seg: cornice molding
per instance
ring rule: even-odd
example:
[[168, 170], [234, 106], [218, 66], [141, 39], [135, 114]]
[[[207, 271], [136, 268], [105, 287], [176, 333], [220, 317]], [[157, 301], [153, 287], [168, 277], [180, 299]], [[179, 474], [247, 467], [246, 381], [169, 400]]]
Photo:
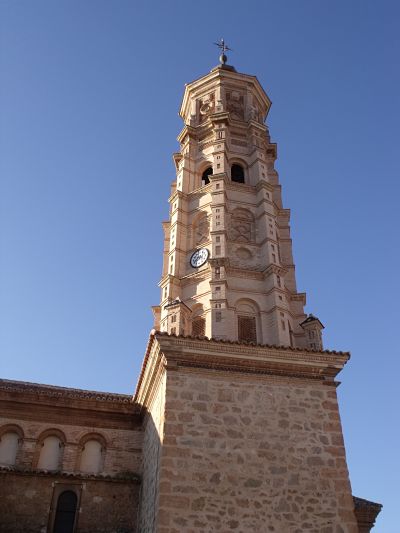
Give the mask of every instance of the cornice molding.
[[12, 466], [0, 466], [0, 475], [6, 476], [9, 474], [34, 477], [47, 477], [67, 479], [83, 481], [111, 482], [141, 484], [141, 478], [139, 474], [133, 473], [124, 473], [112, 475], [106, 474], [87, 474], [74, 472], [58, 471], [49, 471], [37, 469], [24, 469]]
[[146, 408], [148, 401], [149, 391], [153, 386], [156, 374], [160, 373], [160, 366], [167, 370], [171, 368], [178, 371], [180, 367], [239, 373], [243, 375], [256, 374], [274, 375], [314, 380], [318, 380], [335, 385], [334, 379], [348, 361], [351, 355], [347, 352], [325, 351], [318, 351], [280, 346], [259, 345], [222, 340], [209, 339], [205, 337], [199, 338], [171, 335], [153, 330], [150, 337], [134, 398], [134, 400]]
[[16, 393], [32, 393], [38, 396], [65, 399], [65, 398], [74, 399], [94, 400], [97, 402], [105, 402], [129, 404], [131, 401], [131, 396], [123, 394], [95, 391], [80, 389], [69, 388], [51, 385], [34, 383], [19, 381], [0, 379], [0, 391]]

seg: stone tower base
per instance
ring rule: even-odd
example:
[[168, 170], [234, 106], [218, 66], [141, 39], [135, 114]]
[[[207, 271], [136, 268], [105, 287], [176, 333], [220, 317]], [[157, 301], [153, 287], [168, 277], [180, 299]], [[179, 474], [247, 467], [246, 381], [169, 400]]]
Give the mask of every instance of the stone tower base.
[[154, 332], [150, 340], [135, 398], [146, 412], [144, 451], [144, 464], [140, 531], [166, 533], [217, 531], [297, 533], [354, 533], [358, 531], [345, 454], [334, 379], [350, 356], [346, 353], [309, 351], [170, 336]]

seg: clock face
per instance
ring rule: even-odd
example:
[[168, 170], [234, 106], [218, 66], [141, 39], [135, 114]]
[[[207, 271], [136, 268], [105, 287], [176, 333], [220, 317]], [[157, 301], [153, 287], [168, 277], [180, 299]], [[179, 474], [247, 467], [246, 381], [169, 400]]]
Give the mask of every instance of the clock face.
[[201, 249], [195, 251], [192, 255], [190, 261], [191, 266], [194, 268], [198, 268], [204, 264], [205, 264], [208, 259], [209, 255], [209, 251], [205, 248], [201, 248]]

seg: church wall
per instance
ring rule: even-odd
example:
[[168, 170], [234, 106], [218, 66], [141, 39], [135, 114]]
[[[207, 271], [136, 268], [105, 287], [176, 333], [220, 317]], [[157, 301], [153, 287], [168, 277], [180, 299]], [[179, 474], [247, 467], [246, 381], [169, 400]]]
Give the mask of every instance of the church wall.
[[119, 482], [103, 480], [68, 478], [56, 475], [44, 475], [40, 476], [27, 474], [6, 472], [0, 474], [0, 532], [5, 533], [43, 533], [51, 530], [52, 514], [50, 509], [55, 489], [62, 490], [68, 490], [72, 488], [79, 491], [80, 496], [77, 529], [80, 533], [108, 533], [112, 531], [118, 531], [125, 533], [135, 533], [139, 496], [139, 484], [129, 481], [123, 481]]
[[52, 509], [56, 509], [59, 496], [63, 490], [71, 490], [79, 496], [79, 531], [90, 533], [114, 531], [114, 524], [118, 524], [121, 532], [131, 533], [135, 532], [140, 482], [141, 460], [143, 434], [141, 417], [130, 396], [57, 387], [13, 381], [0, 380], [0, 439], [11, 432], [18, 435], [18, 449], [11, 462], [5, 457], [0, 465], [0, 526], [0, 532], [51, 532]]
[[181, 531], [252, 531], [328, 533], [354, 533], [358, 531], [354, 513], [335, 389], [320, 382], [291, 378], [255, 377], [251, 375], [241, 376], [197, 370], [193, 371], [179, 369], [168, 373], [166, 393], [164, 440], [160, 472], [159, 521], [158, 533], [173, 533]]
[[161, 450], [164, 421], [165, 399], [165, 373], [163, 373], [154, 395], [153, 399], [144, 418], [144, 432], [143, 453], [141, 501], [139, 525], [139, 533], [155, 533], [158, 514], [158, 503], [160, 484], [159, 474]]
[[102, 472], [110, 475], [128, 471], [140, 474], [141, 468], [141, 451], [143, 435], [142, 430], [121, 430], [112, 428], [96, 428], [92, 426], [57, 424], [45, 421], [40, 422], [0, 417], [0, 429], [9, 424], [17, 424], [23, 431], [24, 435], [17, 458], [17, 466], [36, 469], [41, 445], [40, 436], [50, 430], [59, 430], [66, 438], [62, 451], [61, 470], [68, 472], [79, 472], [80, 445], [81, 439], [90, 434], [104, 437], [105, 441], [104, 461]]

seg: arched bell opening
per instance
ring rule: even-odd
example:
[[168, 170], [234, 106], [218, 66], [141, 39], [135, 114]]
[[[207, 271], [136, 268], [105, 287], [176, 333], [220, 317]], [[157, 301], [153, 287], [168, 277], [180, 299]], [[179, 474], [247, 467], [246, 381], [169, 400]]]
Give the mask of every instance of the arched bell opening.
[[202, 174], [201, 181], [202, 186], [208, 185], [210, 182], [209, 176], [213, 174], [213, 170], [211, 166], [207, 168], [206, 169]]
[[231, 180], [232, 182], [241, 183], [245, 183], [245, 176], [244, 169], [241, 165], [234, 163], [231, 167]]

